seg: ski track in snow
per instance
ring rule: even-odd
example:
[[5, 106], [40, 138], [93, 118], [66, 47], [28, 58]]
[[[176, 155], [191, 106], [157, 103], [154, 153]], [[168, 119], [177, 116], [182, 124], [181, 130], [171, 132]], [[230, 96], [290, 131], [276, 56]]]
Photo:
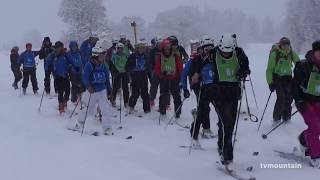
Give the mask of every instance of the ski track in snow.
[[[122, 130], [115, 130], [120, 126], [118, 118], [110, 118], [114, 123], [115, 136], [109, 137], [102, 136], [96, 137], [85, 135], [81, 137], [78, 133], [66, 130], [66, 125], [70, 123], [69, 114], [64, 117], [59, 117], [57, 109], [57, 99], [44, 98], [42, 112], [37, 112], [43, 88], [44, 71], [42, 62], [38, 64], [37, 75], [40, 90], [37, 96], [32, 95], [30, 83], [27, 92], [28, 96], [20, 96], [19, 90], [14, 91], [11, 85], [13, 80], [8, 53], [2, 52], [0, 56], [0, 100], [0, 148], [0, 179], [7, 180], [91, 180], [105, 179], [120, 180], [130, 179], [149, 180], [179, 180], [210, 179], [227, 180], [232, 179], [217, 170], [215, 161], [219, 160], [217, 150], [216, 139], [210, 140], [202, 140], [201, 142], [206, 151], [193, 151], [190, 156], [187, 149], [177, 147], [190, 144], [189, 132], [176, 126], [169, 126], [166, 130], [164, 122], [159, 127], [158, 122], [158, 113], [154, 112], [141, 118], [134, 116], [122, 116]], [[258, 123], [243, 120], [246, 115], [241, 115], [234, 155], [235, 165], [239, 172], [247, 176], [253, 175], [259, 180], [284, 180], [288, 179], [297, 180], [304, 178], [311, 180], [319, 179], [319, 170], [308, 167], [302, 164], [302, 169], [260, 169], [260, 163], [295, 163], [281, 158], [273, 150], [279, 150], [290, 152], [297, 143], [297, 135], [306, 127], [300, 115], [296, 115], [290, 124], [285, 125], [269, 136], [267, 140], [262, 140], [260, 135], [271, 128], [272, 111], [276, 95], [273, 95], [259, 134], [257, 130]], [[246, 84], [252, 113], [260, 118], [269, 93], [265, 78], [265, 72], [270, 44], [250, 44], [245, 48], [250, 60], [250, 65], [252, 72], [251, 78], [254, 84], [260, 109], [256, 110], [249, 83]], [[195, 97], [192, 92], [192, 97], [186, 100], [183, 109], [183, 113], [179, 122], [183, 124], [190, 124], [191, 120], [190, 110], [196, 105]], [[93, 117], [89, 117], [87, 130], [100, 129]], [[217, 133], [217, 117], [214, 111], [211, 111], [212, 130]], [[253, 166], [255, 170], [251, 173], [244, 171], [249, 166]], [[260, 151], [259, 156], [251, 156], [254, 151]], [[142, 110], [141, 101], [138, 101], [137, 109]], [[69, 112], [75, 107], [69, 102]], [[120, 113], [114, 109], [112, 116]], [[129, 136], [133, 136], [133, 140], [125, 140]], [[243, 101], [243, 110], [245, 110], [245, 101]], [[169, 112], [168, 119], [169, 119], [173, 112]]]

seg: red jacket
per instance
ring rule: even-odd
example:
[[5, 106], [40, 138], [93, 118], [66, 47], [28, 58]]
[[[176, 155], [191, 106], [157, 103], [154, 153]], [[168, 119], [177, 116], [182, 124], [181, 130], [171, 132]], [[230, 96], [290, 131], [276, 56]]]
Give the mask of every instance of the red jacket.
[[161, 55], [157, 55], [156, 59], [155, 64], [154, 70], [157, 77], [162, 80], [179, 80], [183, 70], [183, 65], [181, 57], [177, 55], [175, 57], [176, 68], [176, 72], [175, 75], [165, 75], [161, 73]]

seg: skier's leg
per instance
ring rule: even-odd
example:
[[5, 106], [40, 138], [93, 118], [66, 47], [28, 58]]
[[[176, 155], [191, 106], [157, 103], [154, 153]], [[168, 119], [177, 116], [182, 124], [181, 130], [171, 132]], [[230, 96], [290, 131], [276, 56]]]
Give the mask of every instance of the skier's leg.
[[150, 100], [148, 90], [148, 80], [147, 76], [145, 76], [140, 83], [141, 83], [140, 89], [141, 97], [143, 101], [143, 106], [144, 112], [150, 112]]
[[80, 111], [79, 116], [78, 122], [82, 123], [83, 124], [85, 120], [86, 112], [87, 108], [88, 108], [88, 112], [87, 116], [92, 115], [96, 108], [97, 100], [101, 99], [105, 99], [100, 97], [95, 93], [91, 94], [90, 104], [88, 105], [89, 100], [90, 96], [90, 93], [88, 91], [84, 93], [81, 100], [82, 100], [82, 104], [86, 107]]
[[121, 77], [118, 75], [114, 77], [114, 81], [112, 91], [112, 100], [115, 104], [117, 93], [121, 86]]
[[139, 84], [140, 84], [138, 79], [136, 78], [138, 77], [133, 77], [131, 83], [132, 90], [131, 95], [129, 101], [129, 106], [130, 108], [134, 108], [136, 104], [137, 100], [138, 99], [140, 94], [139, 90], [140, 90]]
[[58, 94], [58, 98], [59, 106], [61, 106], [61, 105], [64, 101], [64, 85], [63, 78], [58, 77], [54, 80], [58, 83], [56, 84], [57, 86]]
[[68, 79], [64, 79], [64, 87], [65, 85], [64, 90], [64, 103], [67, 103], [69, 101], [70, 97], [70, 81]]
[[[198, 139], [198, 137], [201, 125], [203, 122], [203, 118], [207, 116], [206, 115], [207, 111], [206, 110], [208, 105], [209, 107], [209, 102], [207, 96], [207, 92], [205, 88], [202, 89], [202, 90], [200, 99], [199, 104], [196, 121], [196, 125], [194, 121], [191, 125], [190, 133], [193, 139], [196, 140]], [[196, 129], [193, 129], [194, 128]]]
[[126, 106], [128, 104], [129, 100], [129, 87], [128, 82], [129, 84], [129, 78], [127, 74], [125, 72], [122, 77], [122, 82], [121, 80], [122, 84], [122, 89], [123, 93], [124, 105]]
[[284, 105], [285, 98], [285, 94], [284, 89], [281, 84], [282, 83], [276, 83], [279, 85], [276, 85], [276, 91], [277, 99], [274, 107], [273, 118], [274, 121], [280, 121], [281, 119], [282, 114]]
[[291, 80], [287, 82], [288, 84], [286, 85], [285, 94], [285, 99], [283, 113], [283, 120], [286, 121], [291, 119], [292, 107], [293, 98], [292, 91], [292, 83], [291, 85], [292, 80]]
[[[102, 116], [102, 126], [103, 130], [105, 130], [112, 127], [111, 125], [111, 121], [107, 118], [110, 116], [110, 107], [108, 105], [107, 101], [103, 98], [98, 98], [98, 105], [100, 108]], [[107, 93], [105, 89], [104, 91], [98, 92], [97, 95], [98, 97], [102, 97], [106, 95]]]
[[36, 69], [34, 69], [30, 72], [31, 80], [33, 88], [34, 91], [38, 91], [38, 85], [36, 75]]
[[308, 147], [309, 147], [310, 151], [310, 155], [312, 159], [319, 158], [320, 158], [320, 116], [319, 118], [320, 104], [318, 103], [316, 104], [309, 104], [305, 105], [307, 106], [305, 111], [301, 113], [308, 127], [304, 132], [304, 136]]
[[160, 81], [156, 75], [153, 75], [151, 83], [150, 92], [150, 100], [153, 101], [156, 99], [157, 94], [160, 82]]
[[23, 77], [22, 88], [25, 89], [27, 88], [29, 81], [29, 71], [25, 70], [23, 72]]
[[52, 68], [51, 65], [48, 69], [47, 73], [46, 71], [45, 74], [44, 82], [45, 92], [48, 94], [50, 94], [50, 82], [51, 68]]
[[159, 108], [160, 114], [166, 114], [166, 109], [168, 102], [167, 103], [168, 99], [168, 96], [170, 96], [169, 91], [169, 81], [167, 80], [160, 80], [160, 91], [159, 104]]
[[[171, 80], [170, 83], [170, 91], [173, 97], [174, 101], [174, 108], [176, 113], [176, 117], [180, 117], [182, 107], [180, 107], [182, 104], [181, 96], [180, 93], [179, 80]], [[170, 99], [169, 97], [169, 101], [170, 103]], [[169, 103], [168, 103], [169, 105], [171, 104]]]

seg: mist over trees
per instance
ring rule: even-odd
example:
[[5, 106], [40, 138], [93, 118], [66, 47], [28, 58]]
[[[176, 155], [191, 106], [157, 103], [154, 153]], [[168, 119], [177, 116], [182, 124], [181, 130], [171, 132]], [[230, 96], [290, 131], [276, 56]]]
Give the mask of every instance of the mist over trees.
[[311, 49], [311, 43], [316, 40], [320, 39], [320, 0], [289, 0], [287, 6], [287, 12], [286, 19], [284, 24], [286, 24], [285, 31], [292, 41], [293, 47], [300, 51], [300, 52], [305, 51]]

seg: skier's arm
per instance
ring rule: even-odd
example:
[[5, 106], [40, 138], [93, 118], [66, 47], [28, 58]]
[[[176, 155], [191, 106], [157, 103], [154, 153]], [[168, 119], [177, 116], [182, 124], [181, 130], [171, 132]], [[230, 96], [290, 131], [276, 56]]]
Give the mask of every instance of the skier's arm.
[[189, 58], [189, 56], [186, 51], [184, 47], [180, 46], [180, 53], [182, 54], [183, 58], [183, 60], [184, 62], [188, 60]]
[[154, 71], [155, 75], [160, 78], [162, 78], [163, 74], [162, 76], [161, 69], [161, 61], [160, 63], [161, 59], [160, 56], [157, 56], [155, 60]]
[[35, 57], [37, 57], [40, 53], [40, 51], [33, 51], [34, 58]]
[[188, 77], [189, 73], [192, 60], [190, 60], [186, 63], [181, 76], [181, 81], [183, 90], [188, 90], [187, 81], [188, 81]]
[[176, 65], [178, 75], [179, 77], [180, 78], [182, 74], [183, 70], [183, 64], [182, 60], [180, 56], [176, 56], [176, 63], [177, 67]]
[[300, 58], [296, 52], [293, 52], [292, 54], [293, 58], [292, 56], [293, 60], [293, 62], [296, 63], [300, 61]]
[[302, 102], [303, 100], [302, 96], [302, 92], [300, 88], [300, 84], [301, 84], [304, 78], [303, 75], [304, 74], [302, 69], [303, 64], [301, 62], [297, 62], [297, 63], [294, 69], [294, 75], [292, 85], [292, 94], [294, 99], [296, 103], [298, 102]]
[[89, 87], [90, 83], [90, 75], [93, 69], [92, 65], [88, 62], [85, 66], [84, 69], [84, 71], [82, 77], [83, 84], [86, 89]]
[[276, 64], [276, 52], [273, 52], [270, 56], [268, 62], [267, 70], [266, 71], [266, 76], [267, 82], [270, 86], [273, 82], [273, 75]]

